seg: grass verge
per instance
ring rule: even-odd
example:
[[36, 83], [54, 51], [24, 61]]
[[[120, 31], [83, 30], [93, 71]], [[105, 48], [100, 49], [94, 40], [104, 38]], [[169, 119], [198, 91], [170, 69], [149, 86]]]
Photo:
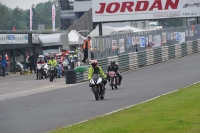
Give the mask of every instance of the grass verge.
[[49, 133], [200, 133], [200, 84], [196, 84], [189, 87], [181, 89], [173, 93], [166, 95], [160, 97], [151, 101], [137, 105], [128, 109], [123, 110], [113, 114], [93, 119], [84, 123], [79, 124], [68, 127], [62, 128]]

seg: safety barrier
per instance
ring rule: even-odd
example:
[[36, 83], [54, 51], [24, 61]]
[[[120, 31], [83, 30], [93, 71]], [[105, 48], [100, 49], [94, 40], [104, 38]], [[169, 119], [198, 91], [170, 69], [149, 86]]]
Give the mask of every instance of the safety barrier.
[[[116, 64], [118, 64], [121, 72], [124, 72], [129, 70], [147, 66], [163, 62], [174, 59], [183, 57], [189, 55], [197, 53], [200, 51], [200, 38], [199, 40], [191, 41], [189, 41], [185, 43], [158, 47], [154, 49], [148, 49], [144, 51], [139, 52], [135, 52], [127, 54], [100, 59], [98, 61], [99, 66], [101, 66], [104, 72], [105, 70], [106, 72], [108, 65], [109, 65], [111, 60], [115, 60]], [[86, 81], [88, 72], [83, 72], [85, 73], [78, 73], [77, 76], [77, 82], [79, 82]]]

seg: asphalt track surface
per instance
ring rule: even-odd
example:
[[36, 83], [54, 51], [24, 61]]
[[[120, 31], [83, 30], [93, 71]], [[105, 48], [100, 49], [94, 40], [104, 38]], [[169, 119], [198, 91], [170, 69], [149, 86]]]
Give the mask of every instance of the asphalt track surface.
[[[194, 55], [166, 62], [147, 67], [134, 70], [122, 74], [123, 78], [122, 84], [118, 90], [113, 90], [107, 85], [107, 89], [106, 93], [105, 100], [96, 101], [93, 94], [89, 88], [88, 83], [84, 83], [69, 87], [64, 87], [64, 79], [60, 79], [57, 83], [49, 83], [46, 81], [49, 84], [62, 84], [61, 86], [57, 86], [56, 90], [48, 91], [11, 99], [5, 100], [0, 101], [0, 133], [38, 133], [47, 132], [51, 130], [69, 125], [111, 112], [128, 106], [136, 104], [163, 94], [191, 84], [200, 80], [200, 54]], [[40, 81], [35, 81], [30, 83], [35, 84]], [[31, 79], [27, 79], [26, 78], [27, 82]]]

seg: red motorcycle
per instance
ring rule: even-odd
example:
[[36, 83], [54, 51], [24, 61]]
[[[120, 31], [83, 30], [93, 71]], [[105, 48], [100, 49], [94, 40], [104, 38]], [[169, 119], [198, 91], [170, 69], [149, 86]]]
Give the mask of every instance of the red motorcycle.
[[110, 85], [113, 91], [115, 87], [115, 89], [118, 89], [118, 87], [117, 87], [119, 83], [119, 79], [116, 74], [116, 72], [112, 71], [109, 72], [110, 80]]

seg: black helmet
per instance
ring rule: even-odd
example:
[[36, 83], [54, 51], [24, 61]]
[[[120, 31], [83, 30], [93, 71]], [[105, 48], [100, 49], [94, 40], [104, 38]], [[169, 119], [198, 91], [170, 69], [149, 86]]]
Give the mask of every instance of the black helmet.
[[97, 60], [93, 60], [91, 63], [92, 68], [93, 67], [96, 67], [98, 63], [97, 64]]
[[50, 59], [53, 60], [54, 58], [54, 56], [51, 56]]
[[111, 60], [110, 65], [113, 66], [115, 65], [115, 61], [113, 60]]

